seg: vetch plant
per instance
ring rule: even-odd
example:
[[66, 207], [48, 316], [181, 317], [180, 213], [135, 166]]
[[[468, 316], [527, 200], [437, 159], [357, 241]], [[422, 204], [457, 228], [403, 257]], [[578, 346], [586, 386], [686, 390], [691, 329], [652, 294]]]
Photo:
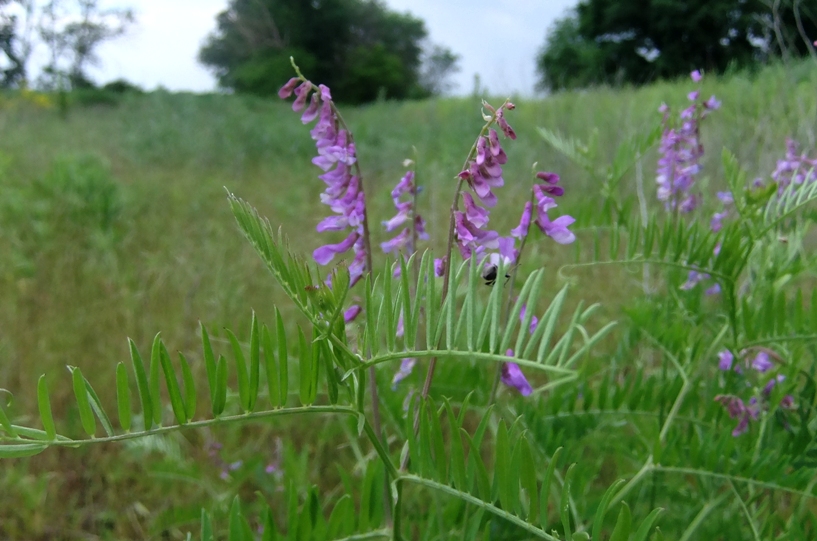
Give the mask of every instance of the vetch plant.
[[[540, 539], [588, 538], [589, 524], [562, 511], [561, 525], [551, 524], [550, 504], [558, 454], [539, 468], [543, 451], [516, 426], [487, 411], [475, 433], [468, 420], [472, 410], [468, 398], [458, 403], [430, 392], [435, 362], [495, 365], [502, 381], [528, 397], [576, 381], [577, 363], [614, 327], [612, 322], [589, 334], [582, 326], [593, 312], [580, 306], [567, 320], [561, 320], [566, 290], [553, 291], [550, 306], [537, 320], [535, 313], [546, 289], [543, 270], [532, 270], [517, 294], [513, 284], [484, 288], [484, 271], [493, 267], [501, 275], [520, 260], [532, 207], [510, 237], [487, 229], [489, 210], [499, 203], [495, 191], [503, 185], [502, 166], [507, 160], [496, 126], [508, 139], [517, 137], [504, 115], [515, 107], [508, 100], [496, 109], [485, 103], [485, 123], [456, 179], [447, 250], [438, 264], [430, 252], [417, 252], [417, 240], [426, 237], [424, 222], [416, 212], [414, 173], [407, 173], [392, 193], [398, 215], [383, 222], [390, 233], [404, 225], [398, 236], [381, 244], [385, 251], [402, 257], [376, 274], [373, 264], [363, 177], [352, 133], [341, 117], [327, 87], [309, 81], [299, 73], [280, 90], [281, 97], [295, 96], [293, 107], [305, 124], [318, 120], [310, 132], [318, 151], [313, 161], [325, 186], [320, 198], [332, 213], [315, 226], [323, 234], [338, 233], [345, 238], [313, 249], [312, 260], [322, 267], [348, 252], [352, 262], [335, 266], [324, 280], [316, 267], [291, 251], [282, 232], [278, 232], [248, 204], [230, 193], [229, 202], [241, 229], [302, 317], [291, 321], [276, 308], [276, 319], [267, 326], [253, 315], [247, 344], [227, 330], [232, 369], [202, 325], [202, 358], [209, 388], [210, 414], [202, 417], [192, 366], [182, 353], [174, 364], [160, 334], [156, 336], [146, 363], [134, 342], [130, 342], [132, 373], [121, 362], [117, 368], [118, 429], [80, 368], [71, 366], [72, 382], [85, 439], [57, 434], [44, 376], [37, 387], [43, 429], [14, 425], [4, 413], [0, 418], [3, 431], [0, 458], [36, 455], [52, 447], [95, 445], [190, 429], [295, 415], [328, 415], [352, 419], [371, 447], [363, 496], [376, 511], [355, 519], [355, 507], [348, 498], [336, 501], [329, 520], [317, 508], [317, 494], [310, 491], [303, 504], [291, 499], [287, 532], [313, 532], [304, 538], [402, 538], [416, 527], [413, 509], [424, 501], [417, 491], [434, 493], [452, 500], [464, 513], [462, 520], [447, 524], [438, 535], [483, 531], [495, 521]], [[378, 372], [380, 365], [406, 360], [430, 360], [425, 386], [419, 398], [409, 400], [406, 416], [382, 422]], [[573, 242], [570, 216], [550, 220], [547, 213], [555, 207], [552, 196], [562, 195], [555, 175], [540, 173], [532, 195], [537, 207], [536, 226], [559, 243]], [[236, 498], [230, 511], [230, 539], [255, 538]], [[214, 445], [211, 454], [225, 478], [241, 468], [242, 462], [224, 463]], [[269, 511], [259, 518], [264, 539], [273, 538], [278, 530]], [[598, 508], [593, 526], [599, 540], [609, 501]], [[212, 539], [216, 532], [206, 511], [201, 525], [202, 539]], [[558, 492], [562, 501], [569, 501], [571, 468]], [[653, 511], [641, 526], [639, 537], [645, 537], [659, 514]], [[483, 460], [481, 450], [489, 445], [497, 456], [493, 466]], [[437, 510], [426, 505], [424, 523], [437, 524]], [[620, 515], [615, 530], [630, 531], [630, 515]], [[372, 497], [372, 479], [382, 478], [381, 499]], [[350, 288], [358, 286], [363, 303], [350, 305]], [[134, 416], [131, 401], [134, 380], [140, 415]], [[529, 383], [521, 369], [540, 374], [538, 384]], [[230, 390], [228, 376], [234, 376], [238, 386]]]

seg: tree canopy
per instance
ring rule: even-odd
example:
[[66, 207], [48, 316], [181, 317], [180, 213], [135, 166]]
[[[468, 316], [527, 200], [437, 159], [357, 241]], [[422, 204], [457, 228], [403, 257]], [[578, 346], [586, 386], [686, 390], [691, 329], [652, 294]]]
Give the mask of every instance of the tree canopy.
[[616, 0], [581, 0], [577, 7], [557, 22], [551, 30], [537, 59], [540, 89], [566, 89], [604, 83], [612, 84], [625, 83], [641, 84], [660, 78], [676, 77], [697, 68], [712, 72], [722, 72], [728, 68], [749, 66], [775, 54], [802, 55], [814, 50], [811, 42], [817, 35], [817, 5], [796, 0], [636, 0], [624, 2]]
[[[419, 97], [430, 94], [432, 90], [423, 86], [421, 76], [422, 43], [427, 34], [424, 22], [410, 15], [390, 11], [378, 0], [231, 0], [227, 10], [218, 15], [216, 31], [210, 35], [200, 51], [200, 61], [214, 70], [220, 85], [236, 91], [267, 95], [273, 94], [293, 73], [289, 58], [294, 57], [304, 73], [314, 80], [329, 85], [337, 100], [356, 103], [374, 100], [380, 95], [393, 98]], [[435, 84], [440, 85], [440, 78], [434, 78]]]

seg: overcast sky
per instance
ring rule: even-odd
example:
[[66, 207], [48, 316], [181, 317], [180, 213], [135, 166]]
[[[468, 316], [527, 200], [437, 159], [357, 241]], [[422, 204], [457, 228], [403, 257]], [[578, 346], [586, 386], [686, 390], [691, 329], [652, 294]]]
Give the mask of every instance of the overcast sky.
[[[425, 21], [432, 41], [446, 46], [461, 56], [461, 71], [456, 77], [456, 93], [468, 93], [473, 89], [474, 74], [479, 73], [482, 85], [494, 93], [531, 93], [535, 83], [534, 59], [552, 22], [578, 0], [384, 0], [389, 7], [400, 12], [409, 12]], [[226, 8], [228, 0], [107, 0], [105, 6], [129, 6], [135, 10], [137, 22], [125, 36], [103, 45], [100, 50], [101, 64], [90, 72], [99, 84], [123, 77], [149, 90], [160, 85], [171, 90], [209, 91], [217, 88], [213, 75], [196, 61], [199, 48], [207, 34], [215, 29], [215, 16]], [[44, 63], [43, 50], [33, 62]]]

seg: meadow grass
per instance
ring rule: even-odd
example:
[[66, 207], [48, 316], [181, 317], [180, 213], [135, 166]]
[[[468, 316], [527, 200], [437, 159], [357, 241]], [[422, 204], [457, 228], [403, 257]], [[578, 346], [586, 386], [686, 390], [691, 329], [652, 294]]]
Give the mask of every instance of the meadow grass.
[[[243, 96], [154, 93], [123, 97], [117, 105], [71, 107], [66, 116], [8, 95], [0, 103], [0, 386], [15, 395], [9, 411], [18, 420], [30, 419], [37, 410], [35, 387], [40, 374], [47, 373], [57, 420], [76, 430], [78, 421], [65, 364], [81, 366], [105, 402], [114, 403], [114, 366], [128, 358], [126, 337], [131, 337], [144, 353], [159, 330], [171, 350], [197, 352], [199, 320], [215, 334], [215, 342], [224, 349], [222, 328], [229, 327], [246, 340], [252, 308], [262, 321], [271, 321], [274, 304], [287, 305], [266, 270], [239, 233], [226, 201], [225, 187], [250, 202], [288, 235], [293, 247], [306, 255], [327, 239], [313, 230], [324, 211], [317, 196], [323, 186], [310, 162], [314, 149], [307, 130], [286, 103]], [[200, 507], [225, 509], [233, 493], [250, 502], [256, 489], [272, 498], [288, 489], [280, 477], [263, 471], [274, 460], [296, 485], [318, 484], [328, 493], [344, 490], [344, 470], [366, 449], [333, 443], [353, 433], [355, 427], [329, 417], [306, 427], [296, 421], [159, 437], [128, 445], [54, 450], [30, 459], [0, 461], [0, 537], [7, 539], [108, 539], [177, 538], [198, 519]], [[567, 194], [560, 203], [564, 211], [592, 220], [599, 188], [589, 175], [548, 146], [535, 130], [541, 126], [586, 141], [596, 137], [598, 165], [608, 164], [622, 138], [658, 124], [660, 103], [683, 104], [690, 85], [682, 80], [636, 89], [602, 89], [556, 95], [540, 100], [518, 99], [509, 119], [520, 138], [504, 145], [509, 156], [500, 212], [493, 212], [494, 226], [502, 232], [515, 225], [529, 189], [532, 163], [560, 174]], [[390, 190], [403, 173], [402, 160], [416, 157], [419, 183], [425, 187], [419, 203], [433, 238], [428, 247], [443, 249], [453, 182], [482, 123], [479, 97], [398, 103], [386, 102], [342, 110], [357, 142], [376, 243], [388, 238], [377, 224], [391, 215]], [[817, 137], [817, 68], [808, 63], [705, 79], [702, 93], [718, 95], [724, 106], [704, 122], [706, 194], [721, 188], [720, 149], [731, 149], [751, 176], [767, 177], [783, 154], [787, 136], [813, 150]], [[605, 303], [604, 319], [612, 318], [638, 288], [638, 277], [619, 269], [597, 267], [569, 273], [583, 300]], [[554, 270], [553, 284], [561, 280], [554, 271], [584, 251], [581, 218], [577, 246], [533, 245], [526, 259]], [[441, 394], [461, 392], [450, 382], [480, 376], [477, 367], [446, 367], [438, 382]], [[655, 154], [642, 159], [647, 198], [654, 204]], [[595, 464], [619, 475], [628, 468], [612, 449]], [[219, 459], [214, 459], [204, 447], [213, 440], [224, 444]], [[221, 480], [222, 463], [243, 462]], [[200, 360], [191, 353], [196, 378], [205, 378]], [[630, 171], [623, 189], [632, 195], [634, 173]], [[603, 345], [612, 353], [621, 337], [612, 337]], [[392, 374], [388, 369], [380, 375], [384, 393]], [[400, 416], [400, 404], [394, 400], [386, 413]], [[144, 456], [160, 457], [159, 465], [146, 466]], [[588, 382], [598, 370], [591, 364], [584, 371]]]

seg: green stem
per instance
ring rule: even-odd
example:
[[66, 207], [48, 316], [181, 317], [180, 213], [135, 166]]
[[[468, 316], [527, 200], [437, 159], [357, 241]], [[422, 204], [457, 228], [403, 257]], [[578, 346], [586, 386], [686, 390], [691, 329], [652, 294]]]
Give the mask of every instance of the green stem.
[[54, 440], [24, 440], [29, 443], [41, 444], [45, 447], [78, 447], [90, 444], [98, 444], [124, 441], [152, 435], [160, 435], [183, 430], [187, 430], [219, 425], [245, 422], [274, 417], [294, 415], [309, 413], [327, 413], [346, 414], [352, 416], [357, 416], [358, 412], [352, 408], [344, 406], [303, 406], [292, 408], [271, 410], [228, 416], [223, 416], [216, 418], [190, 422], [183, 425], [164, 426], [145, 431], [132, 432], [111, 436], [79, 440], [64, 438], [60, 435]]
[[541, 529], [508, 512], [478, 498], [468, 493], [463, 492], [444, 484], [410, 474], [404, 474], [397, 481], [411, 483], [426, 487], [452, 496], [478, 507], [513, 524], [538, 538], [545, 539], [549, 541], [558, 541], [558, 538], [552, 536]]

